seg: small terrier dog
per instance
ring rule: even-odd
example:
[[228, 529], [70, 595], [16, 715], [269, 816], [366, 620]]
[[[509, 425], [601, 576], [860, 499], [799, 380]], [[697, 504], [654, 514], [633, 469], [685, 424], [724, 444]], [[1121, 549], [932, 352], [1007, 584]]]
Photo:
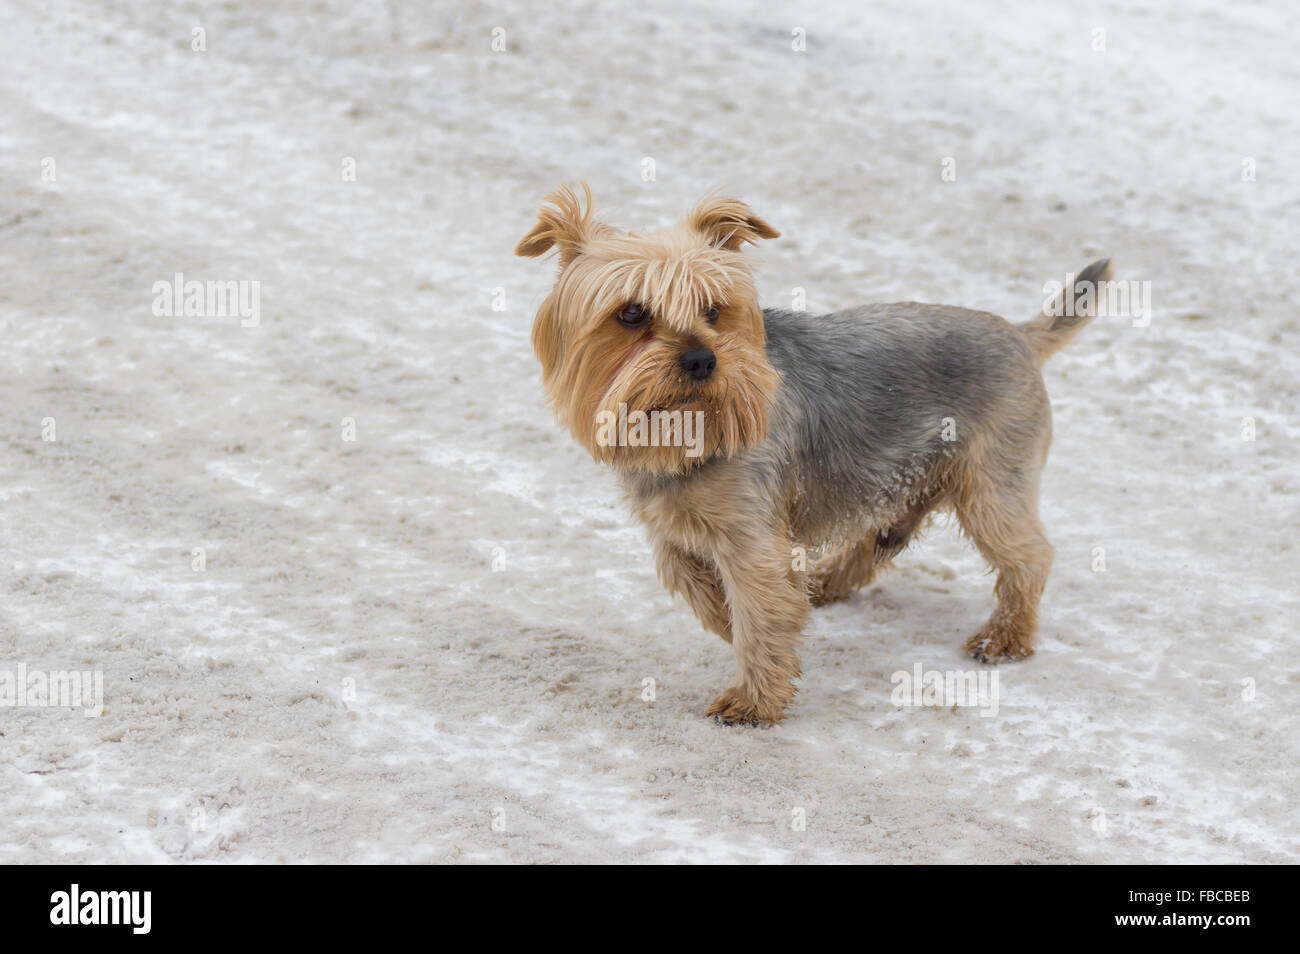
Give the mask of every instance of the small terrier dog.
[[783, 719], [801, 673], [797, 648], [812, 606], [847, 598], [903, 549], [932, 511], [949, 507], [997, 574], [995, 613], [966, 643], [967, 652], [984, 662], [1031, 655], [1039, 601], [1054, 553], [1036, 516], [1039, 480], [1051, 437], [1050, 408], [1040, 369], [1094, 315], [1097, 284], [1110, 279], [1109, 261], [1094, 262], [1037, 317], [1019, 326], [978, 310], [913, 303], [867, 305], [823, 316], [760, 307], [742, 245], [780, 234], [739, 200], [712, 196], [677, 226], [649, 235], [629, 233], [593, 219], [591, 190], [583, 183], [584, 203], [566, 186], [546, 197], [538, 222], [514, 251], [529, 258], [557, 249], [560, 275], [536, 314], [532, 341], [556, 418], [597, 460], [614, 467], [638, 517], [649, 530], [661, 582], [688, 602], [704, 626], [733, 645], [739, 672], [707, 711], [727, 723], [772, 724]]

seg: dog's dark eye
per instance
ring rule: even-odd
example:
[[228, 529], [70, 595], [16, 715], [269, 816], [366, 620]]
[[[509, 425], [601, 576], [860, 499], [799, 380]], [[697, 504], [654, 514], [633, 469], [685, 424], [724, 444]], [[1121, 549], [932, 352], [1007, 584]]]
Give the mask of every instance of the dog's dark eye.
[[644, 326], [650, 319], [650, 311], [644, 306], [638, 303], [625, 306], [615, 317], [619, 323], [630, 328], [636, 328]]
[[705, 312], [705, 317], [710, 324], [716, 323], [720, 314], [719, 307], [715, 304], [708, 307]]

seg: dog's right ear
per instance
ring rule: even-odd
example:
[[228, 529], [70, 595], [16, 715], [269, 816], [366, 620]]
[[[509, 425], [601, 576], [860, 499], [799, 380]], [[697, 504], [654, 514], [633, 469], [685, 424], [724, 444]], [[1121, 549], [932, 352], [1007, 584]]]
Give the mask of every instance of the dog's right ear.
[[779, 237], [780, 233], [768, 223], [754, 214], [746, 204], [737, 199], [714, 195], [701, 202], [691, 213], [687, 221], [690, 227], [702, 233], [712, 245], [737, 252], [744, 243], [757, 244], [759, 239], [770, 239]]
[[553, 247], [557, 247], [561, 268], [567, 266], [581, 251], [584, 244], [596, 236], [603, 227], [592, 220], [593, 195], [586, 181], [580, 183], [584, 196], [584, 202], [580, 202], [575, 192], [565, 184], [544, 199], [546, 203], [538, 212], [538, 223], [517, 245], [514, 254], [525, 257], [535, 257], [545, 254]]

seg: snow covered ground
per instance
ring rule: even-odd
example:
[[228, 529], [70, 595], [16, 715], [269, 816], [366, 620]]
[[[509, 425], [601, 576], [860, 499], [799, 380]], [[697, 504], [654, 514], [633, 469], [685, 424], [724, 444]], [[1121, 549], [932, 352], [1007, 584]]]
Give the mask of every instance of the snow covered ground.
[[[1297, 654], [1300, 397], [1297, 230], [1300, 213], [1300, 19], [1293, 4], [905, 2], [609, 4], [531, 0], [493, 8], [455, 3], [0, 2], [0, 567], [0, 671], [101, 670], [103, 714], [31, 705], [0, 708], [0, 861], [1300, 862], [1300, 658]], [[805, 681], [790, 720], [773, 730], [724, 729], [702, 715], [732, 674], [731, 651], [656, 583], [647, 542], [603, 474], [544, 412], [527, 332], [554, 266], [511, 257], [546, 190], [583, 177], [612, 222], [635, 228], [667, 224], [714, 186], [739, 194], [784, 234], [755, 256], [764, 301], [785, 306], [798, 286], [812, 311], [900, 298], [957, 303], [1026, 319], [1039, 308], [1043, 283], [1109, 254], [1120, 278], [1151, 282], [1152, 321], [1099, 320], [1047, 368], [1057, 436], [1043, 482], [1043, 518], [1057, 549], [1037, 657], [999, 668], [1000, 710], [894, 705], [893, 672], [971, 669], [959, 646], [991, 609], [991, 580], [974, 550], [942, 524], [853, 602], [816, 612], [804, 650]], [[260, 320], [155, 315], [153, 286], [178, 273], [202, 281], [260, 282]]]

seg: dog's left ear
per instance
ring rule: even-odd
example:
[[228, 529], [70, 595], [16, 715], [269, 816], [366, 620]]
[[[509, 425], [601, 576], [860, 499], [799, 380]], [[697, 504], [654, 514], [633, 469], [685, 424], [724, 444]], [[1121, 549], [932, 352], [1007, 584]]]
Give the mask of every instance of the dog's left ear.
[[585, 244], [602, 233], [608, 231], [608, 227], [594, 221], [592, 217], [593, 197], [587, 182], [581, 182], [585, 202], [580, 201], [576, 193], [565, 184], [544, 199], [547, 204], [541, 208], [537, 225], [518, 243], [514, 254], [524, 257], [536, 257], [544, 254], [553, 247], [558, 249], [561, 268], [565, 267], [580, 254]]
[[754, 214], [746, 204], [737, 199], [722, 197], [710, 197], [702, 202], [688, 217], [688, 225], [704, 234], [711, 245], [736, 252], [746, 242], [757, 244], [758, 240], [776, 238], [781, 234], [768, 223]]

